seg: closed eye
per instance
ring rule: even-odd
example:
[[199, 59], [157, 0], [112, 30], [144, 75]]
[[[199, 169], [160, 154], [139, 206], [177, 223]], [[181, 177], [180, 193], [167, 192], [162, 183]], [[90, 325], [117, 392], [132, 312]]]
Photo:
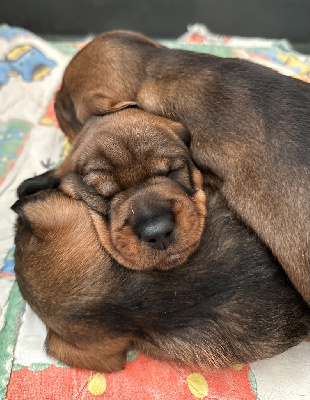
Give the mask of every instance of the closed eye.
[[110, 174], [106, 172], [96, 169], [98, 170], [91, 170], [83, 177], [83, 181], [87, 184], [95, 188], [97, 192], [101, 195], [106, 198], [111, 198], [117, 194], [120, 190], [120, 187]]
[[166, 177], [174, 181], [179, 184], [188, 195], [193, 195], [196, 191], [196, 189], [194, 183], [192, 179], [190, 166], [188, 162], [187, 163], [187, 167], [183, 165], [179, 167], [171, 169], [166, 175]]

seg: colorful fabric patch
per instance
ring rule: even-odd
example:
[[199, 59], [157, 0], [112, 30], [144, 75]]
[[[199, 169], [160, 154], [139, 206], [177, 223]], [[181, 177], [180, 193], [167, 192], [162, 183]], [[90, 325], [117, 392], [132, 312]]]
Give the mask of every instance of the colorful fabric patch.
[[50, 103], [49, 103], [45, 113], [42, 117], [39, 124], [49, 126], [54, 126], [59, 127], [59, 125], [55, 114], [54, 107], [55, 100], [55, 96], [53, 96], [53, 98]]
[[32, 125], [26, 121], [20, 120], [14, 120], [7, 123], [0, 122], [0, 185], [4, 182], [5, 176], [13, 167], [16, 159], [21, 154], [25, 141], [27, 141], [29, 137], [29, 133]]
[[0, 333], [1, 340], [0, 341], [0, 400], [6, 393], [7, 385], [10, 377], [12, 362], [13, 364], [13, 359], [14, 349], [17, 337], [20, 324], [20, 317], [24, 306], [24, 302], [21, 297], [16, 281], [12, 289], [10, 294], [8, 306], [5, 317], [5, 322], [3, 327]]
[[78, 40], [69, 42], [67, 41], [51, 41], [50, 43], [56, 47], [59, 51], [65, 54], [73, 56], [74, 55], [84, 47], [91, 39], [92, 41], [92, 37], [88, 37], [83, 40], [84, 41]]
[[4, 260], [4, 264], [1, 270], [1, 272], [6, 274], [6, 276], [14, 275], [15, 274], [14, 269], [14, 256], [15, 246], [13, 246], [9, 251], [7, 255]]
[[29, 82], [41, 80], [56, 66], [56, 62], [46, 57], [41, 50], [29, 44], [24, 44], [14, 48], [6, 55], [5, 60], [1, 61], [0, 66], [0, 85], [6, 84], [8, 81], [10, 76], [15, 76], [20, 75], [24, 81]]
[[0, 26], [0, 38], [7, 39], [5, 40], [10, 40], [18, 36], [31, 36], [32, 34], [28, 31], [24, 29], [21, 28], [11, 27], [5, 24], [1, 25]]
[[187, 400], [198, 399], [237, 400], [255, 400], [256, 396], [252, 389], [249, 377], [250, 367], [246, 366], [236, 369], [232, 368], [221, 372], [196, 372], [186, 369], [181, 369], [169, 364], [159, 362], [140, 354], [136, 360], [127, 363], [125, 370], [111, 374], [105, 374], [70, 368], [60, 369], [53, 365], [45, 369], [32, 370], [28, 367], [16, 369], [12, 372], [7, 394], [7, 400], [18, 400], [26, 397], [36, 399], [38, 394], [37, 388], [40, 388], [40, 398], [48, 399], [53, 398], [57, 399], [64, 398], [68, 399], [75, 398], [91, 399], [102, 398], [109, 400], [121, 399], [126, 400], [138, 399], [143, 400], [165, 400], [170, 399]]

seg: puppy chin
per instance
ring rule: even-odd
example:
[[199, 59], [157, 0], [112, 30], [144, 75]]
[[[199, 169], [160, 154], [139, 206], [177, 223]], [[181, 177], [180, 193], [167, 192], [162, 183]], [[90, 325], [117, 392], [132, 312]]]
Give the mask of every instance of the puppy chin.
[[119, 252], [116, 248], [113, 256], [120, 264], [127, 268], [134, 270], [144, 271], [153, 270], [157, 270], [166, 271], [181, 265], [184, 264], [194, 251], [198, 248], [199, 244], [197, 243], [196, 245], [186, 249], [181, 252], [161, 251], [163, 252], [157, 251], [150, 252], [149, 256], [139, 257], [126, 258], [122, 255], [126, 254], [126, 251]]
[[150, 261], [144, 270], [157, 270], [166, 271], [179, 266], [185, 263], [195, 250], [197, 250], [197, 249], [199, 245], [199, 241], [198, 243], [182, 252], [174, 253], [170, 253], [168, 254], [164, 257], [162, 259], [159, 263], [154, 263], [152, 266]]
[[183, 264], [199, 246], [199, 241], [192, 246], [189, 246], [181, 251], [168, 248], [169, 249], [161, 251], [159, 250], [145, 249], [146, 245], [141, 245], [141, 249], [134, 254], [128, 254], [128, 252], [125, 248], [120, 249], [116, 247], [114, 249], [113, 256], [119, 263], [127, 268], [140, 271], [157, 270], [165, 271], [174, 268]]

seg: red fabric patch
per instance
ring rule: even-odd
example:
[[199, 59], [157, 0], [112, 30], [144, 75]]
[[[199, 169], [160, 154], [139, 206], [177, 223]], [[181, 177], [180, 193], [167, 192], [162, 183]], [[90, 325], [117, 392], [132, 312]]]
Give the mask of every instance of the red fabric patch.
[[[27, 366], [18, 371], [12, 372], [7, 394], [7, 400], [38, 399], [80, 399], [89, 400], [93, 399], [118, 400], [191, 400], [199, 398], [218, 400], [255, 400], [256, 398], [251, 388], [248, 376], [250, 368], [247, 364], [238, 370], [228, 369], [223, 371], [199, 372], [195, 369], [185, 369], [157, 361], [140, 354], [136, 361], [128, 362], [125, 370], [111, 374], [98, 374], [89, 371], [71, 368], [61, 368], [53, 365], [42, 371], [30, 371]], [[187, 378], [194, 371], [206, 384], [198, 397], [190, 390]], [[93, 375], [93, 385], [89, 384], [90, 379]], [[96, 384], [96, 377], [102, 386]], [[197, 389], [199, 394], [200, 388], [198, 384]]]

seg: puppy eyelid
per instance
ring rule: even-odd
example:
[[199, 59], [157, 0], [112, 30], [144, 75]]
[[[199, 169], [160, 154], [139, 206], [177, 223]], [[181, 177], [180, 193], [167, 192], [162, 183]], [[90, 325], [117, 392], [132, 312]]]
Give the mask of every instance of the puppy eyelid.
[[117, 183], [112, 180], [111, 179], [111, 178], [100, 171], [96, 170], [97, 171], [92, 171], [86, 175], [83, 179], [87, 184], [92, 186], [95, 187], [97, 192], [101, 195], [106, 198], [111, 198], [120, 191], [120, 189]]
[[120, 190], [119, 186], [114, 182], [109, 181], [105, 181], [100, 183], [97, 188], [100, 194], [104, 197], [108, 199], [111, 198], [117, 194]]

